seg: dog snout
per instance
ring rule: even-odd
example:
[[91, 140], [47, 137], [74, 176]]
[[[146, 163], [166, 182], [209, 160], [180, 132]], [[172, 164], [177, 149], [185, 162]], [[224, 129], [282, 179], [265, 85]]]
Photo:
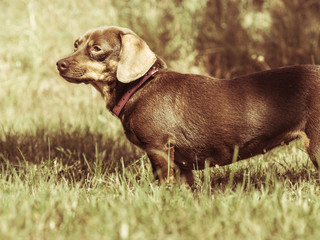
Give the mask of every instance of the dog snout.
[[62, 59], [60, 60], [56, 63], [57, 65], [58, 70], [61, 72], [65, 72], [69, 67], [69, 63], [66, 59]]

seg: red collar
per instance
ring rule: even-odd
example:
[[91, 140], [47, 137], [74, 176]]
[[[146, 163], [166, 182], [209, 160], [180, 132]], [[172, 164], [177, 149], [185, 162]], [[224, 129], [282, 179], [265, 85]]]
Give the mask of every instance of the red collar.
[[144, 77], [137, 81], [139, 82], [127, 91], [124, 94], [114, 107], [112, 110], [113, 114], [119, 117], [120, 114], [125, 105], [133, 94], [150, 78], [153, 74], [159, 71], [157, 68], [152, 67], [144, 76]]

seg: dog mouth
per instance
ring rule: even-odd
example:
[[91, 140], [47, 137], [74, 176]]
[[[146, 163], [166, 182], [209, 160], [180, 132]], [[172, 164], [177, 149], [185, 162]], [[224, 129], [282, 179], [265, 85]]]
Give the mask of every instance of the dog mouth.
[[67, 81], [71, 83], [80, 84], [80, 83], [89, 84], [95, 81], [92, 81], [94, 80], [88, 79], [74, 78], [63, 76], [61, 73], [60, 76], [64, 78]]
[[93, 82], [93, 80], [88, 78], [83, 77], [86, 72], [86, 70], [82, 68], [76, 68], [72, 69], [68, 68], [69, 69], [63, 69], [61, 70], [58, 68], [60, 76], [64, 78], [67, 81], [71, 83], [77, 83], [75, 84], [83, 83], [88, 84], [92, 82]]

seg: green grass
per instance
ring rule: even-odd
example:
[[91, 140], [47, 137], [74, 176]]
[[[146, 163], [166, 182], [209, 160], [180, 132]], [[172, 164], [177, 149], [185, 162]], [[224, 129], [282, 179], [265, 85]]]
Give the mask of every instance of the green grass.
[[[86, 129], [77, 131], [63, 129], [61, 132], [47, 132], [43, 130], [36, 133], [21, 135], [7, 134], [6, 140], [2, 140], [0, 145], [3, 152], [0, 155], [0, 239], [235, 239], [316, 239], [320, 234], [320, 193], [318, 175], [298, 142], [293, 143], [288, 147], [281, 147], [265, 155], [217, 169], [210, 168], [196, 172], [196, 184], [193, 189], [177, 184], [159, 186], [154, 180], [149, 162], [144, 154], [136, 150], [121, 137], [124, 146], [117, 146], [112, 140], [103, 138], [99, 133], [90, 132]], [[135, 161], [127, 161], [119, 155], [125, 156]], [[116, 150], [124, 152], [115, 154]]]
[[[69, 54], [74, 40], [89, 28], [101, 25], [119, 25], [133, 28], [165, 59], [171, 68], [184, 72], [204, 72], [194, 44], [200, 36], [197, 25], [204, 21], [200, 16], [211, 14], [204, 11], [207, 1], [149, 1], [137, 0], [126, 3], [113, 0], [105, 1], [99, 0], [91, 1], [59, 0], [55, 1], [43, 0], [36, 1], [2, 0], [0, 4], [1, 9], [0, 54], [0, 239], [157, 239], [318, 239], [320, 235], [320, 195], [319, 178], [300, 142], [295, 142], [255, 158], [228, 166], [195, 172], [196, 185], [193, 189], [177, 184], [159, 186], [153, 178], [150, 164], [145, 154], [127, 141], [119, 121], [105, 110], [105, 104], [97, 92], [88, 86], [69, 84], [58, 76], [55, 64], [57, 60]], [[219, 60], [214, 68], [223, 75], [233, 75], [232, 68], [222, 74]], [[242, 1], [241, 15], [246, 16], [245, 6], [254, 7], [250, 2]], [[294, 56], [294, 51], [282, 44], [282, 49]], [[233, 1], [229, 8], [235, 5], [237, 1]], [[202, 34], [207, 33], [204, 26]]]

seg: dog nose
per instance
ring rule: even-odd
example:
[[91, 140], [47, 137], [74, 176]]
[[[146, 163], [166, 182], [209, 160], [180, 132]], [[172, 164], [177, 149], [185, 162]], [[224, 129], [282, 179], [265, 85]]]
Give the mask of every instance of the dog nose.
[[61, 60], [60, 60], [56, 63], [57, 65], [58, 70], [61, 72], [63, 72], [67, 70], [69, 66], [69, 62], [67, 60], [63, 59]]

